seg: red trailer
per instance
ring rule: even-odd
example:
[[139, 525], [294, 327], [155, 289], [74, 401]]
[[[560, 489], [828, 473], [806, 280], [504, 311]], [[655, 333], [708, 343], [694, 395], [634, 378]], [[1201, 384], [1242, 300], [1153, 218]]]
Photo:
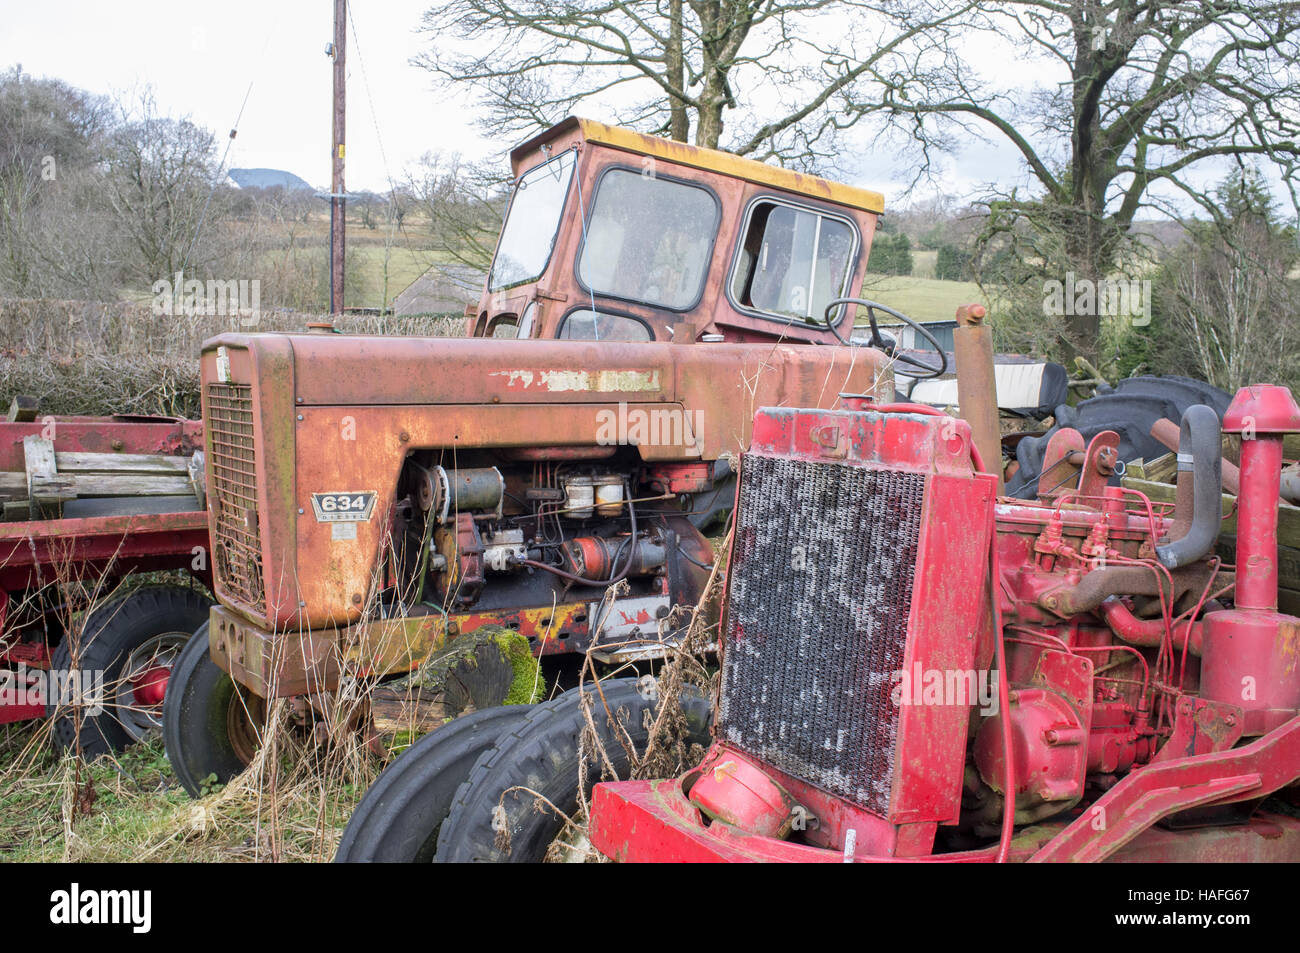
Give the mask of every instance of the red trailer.
[[36, 417], [13, 410], [0, 424], [0, 495], [5, 519], [0, 524], [0, 724], [54, 715], [53, 737], [61, 747], [76, 747], [91, 756], [120, 748], [158, 726], [163, 696], [173, 656], [206, 617], [210, 601], [199, 589], [179, 584], [135, 586], [119, 596], [114, 591], [133, 574], [182, 568], [206, 585], [210, 583], [207, 524], [202, 499], [202, 422], [160, 417]]

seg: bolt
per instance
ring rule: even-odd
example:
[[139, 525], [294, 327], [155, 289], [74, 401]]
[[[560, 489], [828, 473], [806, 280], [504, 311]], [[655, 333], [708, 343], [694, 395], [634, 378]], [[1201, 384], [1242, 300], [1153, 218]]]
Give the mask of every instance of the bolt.
[[352, 603], [359, 605], [362, 603], [363, 599], [362, 595], [359, 593], [354, 593], [352, 596]]
[[304, 416], [302, 414], [298, 414], [297, 416], [297, 420], [299, 421], [303, 421], [304, 420]]
[[124, 447], [124, 442], [120, 439], [116, 439], [112, 441], [111, 447], [115, 451], [121, 451]]
[[410, 441], [410, 436], [408, 432], [402, 431], [399, 435], [399, 441], [404, 443]]

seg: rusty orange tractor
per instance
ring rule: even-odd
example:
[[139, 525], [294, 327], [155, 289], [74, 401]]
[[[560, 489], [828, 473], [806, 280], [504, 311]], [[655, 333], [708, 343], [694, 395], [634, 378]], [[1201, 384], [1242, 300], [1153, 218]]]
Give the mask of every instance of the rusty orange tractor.
[[[192, 794], [209, 775], [228, 778], [252, 757], [264, 701], [293, 695], [308, 702], [354, 678], [384, 678], [413, 670], [450, 639], [492, 624], [519, 632], [538, 656], [588, 651], [613, 660], [638, 637], [672, 638], [673, 608], [695, 606], [709, 573], [714, 551], [700, 529], [733, 504], [732, 456], [749, 442], [754, 412], [759, 406], [832, 407], [842, 392], [890, 396], [893, 361], [918, 359], [848, 344], [855, 308], [834, 301], [859, 294], [883, 198], [876, 193], [589, 121], [571, 118], [513, 150], [515, 186], [484, 290], [462, 338], [377, 338], [321, 333], [224, 335], [207, 342], [201, 354], [207, 485], [217, 606], [179, 662], [168, 695], [164, 737], [175, 771]], [[942, 372], [943, 353], [920, 362], [916, 375]], [[603, 595], [620, 580], [622, 595], [598, 612]]]

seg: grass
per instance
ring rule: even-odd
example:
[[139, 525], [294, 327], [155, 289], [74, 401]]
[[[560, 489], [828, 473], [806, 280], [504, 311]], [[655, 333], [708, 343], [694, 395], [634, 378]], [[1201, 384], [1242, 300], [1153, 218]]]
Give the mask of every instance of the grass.
[[[378, 308], [385, 304], [391, 306], [393, 299], [414, 281], [426, 272], [438, 259], [434, 252], [427, 249], [398, 246], [387, 249], [381, 244], [355, 246], [352, 253], [363, 268], [356, 300], [350, 301], [348, 306]], [[386, 295], [384, 270], [386, 250], [388, 256], [388, 269]]]
[[199, 800], [191, 800], [173, 775], [160, 739], [155, 738], [89, 764], [52, 754], [43, 722], [6, 727], [0, 739], [0, 862], [144, 862], [323, 861], [331, 859], [349, 816], [379, 768], [353, 745], [324, 754], [287, 736], [268, 746], [245, 774]]
[[920, 322], [953, 320], [957, 306], [970, 303], [985, 303], [983, 294], [974, 282], [949, 281], [917, 276], [882, 276], [868, 274], [862, 292], [864, 296], [896, 309]]

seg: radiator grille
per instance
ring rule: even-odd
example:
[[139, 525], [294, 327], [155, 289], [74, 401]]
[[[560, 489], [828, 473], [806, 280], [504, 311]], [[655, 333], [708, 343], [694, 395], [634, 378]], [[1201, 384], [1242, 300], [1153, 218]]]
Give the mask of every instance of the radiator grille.
[[218, 579], [227, 594], [260, 613], [264, 608], [263, 568], [256, 486], [256, 461], [251, 386], [243, 384], [212, 383], [208, 385], [208, 417], [205, 424], [212, 448], [207, 468], [208, 489], [216, 527], [213, 549], [214, 568]]
[[889, 811], [899, 711], [889, 698], [903, 664], [926, 480], [923, 474], [832, 463], [786, 460], [747, 454], [743, 460], [736, 535], [730, 574], [719, 726], [720, 738], [785, 772], [884, 816]]

